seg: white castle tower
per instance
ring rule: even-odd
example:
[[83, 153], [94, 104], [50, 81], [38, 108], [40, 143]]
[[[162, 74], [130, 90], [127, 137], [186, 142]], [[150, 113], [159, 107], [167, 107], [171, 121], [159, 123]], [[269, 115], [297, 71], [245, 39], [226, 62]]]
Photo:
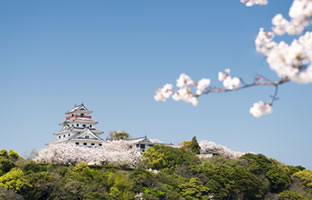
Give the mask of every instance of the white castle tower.
[[59, 125], [63, 127], [60, 131], [55, 133], [57, 139], [49, 144], [62, 143], [73, 144], [73, 145], [89, 147], [95, 147], [102, 146], [103, 140], [99, 135], [105, 133], [102, 131], [96, 130], [94, 126], [99, 123], [91, 119], [93, 118], [90, 115], [93, 111], [88, 110], [83, 103], [80, 105], [75, 105], [73, 109], [65, 113], [67, 115], [65, 121], [59, 124]]

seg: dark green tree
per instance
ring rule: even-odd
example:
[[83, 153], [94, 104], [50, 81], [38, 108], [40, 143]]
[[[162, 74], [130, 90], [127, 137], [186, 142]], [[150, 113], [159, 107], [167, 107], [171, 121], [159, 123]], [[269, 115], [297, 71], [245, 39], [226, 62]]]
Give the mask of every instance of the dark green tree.
[[189, 181], [189, 182], [179, 185], [181, 196], [188, 200], [206, 200], [210, 198], [209, 191], [209, 189], [205, 186], [203, 184], [199, 178], [191, 178]]
[[290, 183], [290, 178], [287, 173], [283, 172], [282, 170], [275, 166], [272, 166], [266, 173], [265, 175], [268, 180], [270, 181], [271, 187], [271, 191], [275, 193], [278, 193], [288, 188], [288, 187]]
[[200, 147], [197, 141], [197, 140], [195, 135], [192, 139], [191, 146], [191, 151], [196, 154], [200, 154]]
[[[143, 153], [142, 158], [142, 163], [143, 167], [155, 169], [159, 169], [168, 168], [172, 169], [179, 165], [195, 166], [196, 165], [200, 163], [200, 161], [198, 157], [194, 153], [184, 149], [179, 148], [175, 148], [163, 145], [154, 145], [154, 146], [150, 148], [145, 152]], [[161, 162], [156, 162], [154, 166], [153, 162], [154, 164], [154, 158], [153, 160], [154, 153], [151, 152], [157, 152], [157, 154], [156, 158], [161, 158]]]

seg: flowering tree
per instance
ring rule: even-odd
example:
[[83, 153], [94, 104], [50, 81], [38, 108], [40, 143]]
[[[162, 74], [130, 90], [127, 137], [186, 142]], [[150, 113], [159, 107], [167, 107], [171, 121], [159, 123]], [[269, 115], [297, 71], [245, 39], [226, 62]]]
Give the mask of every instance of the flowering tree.
[[37, 162], [50, 163], [52, 162], [60, 164], [74, 164], [82, 162], [85, 162], [91, 165], [110, 163], [121, 165], [129, 167], [135, 167], [139, 164], [141, 155], [140, 154], [136, 147], [134, 147], [133, 143], [128, 141], [122, 140], [117, 141], [107, 141], [102, 144], [102, 147], [93, 148], [85, 147], [78, 147], [73, 145], [67, 144], [54, 144], [50, 145], [46, 148], [38, 152], [38, 155], [33, 160]]
[[[182, 73], [176, 81], [176, 89], [170, 84], [166, 84], [161, 88], [157, 90], [154, 99], [157, 101], [166, 101], [170, 96], [176, 101], [182, 101], [193, 104], [195, 107], [198, 103], [199, 97], [206, 94], [215, 93], [220, 93], [236, 91], [257, 86], [273, 86], [275, 90], [269, 102], [261, 101], [255, 103], [250, 109], [250, 113], [257, 118], [263, 115], [271, 113], [273, 104], [277, 98], [279, 85], [290, 82], [301, 83], [312, 83], [312, 32], [307, 29], [311, 24], [312, 12], [312, 0], [294, 0], [289, 12], [289, 20], [285, 19], [281, 14], [277, 14], [272, 20], [273, 27], [272, 28], [273, 32], [266, 32], [261, 27], [255, 42], [256, 50], [264, 56], [271, 69], [276, 72], [280, 79], [278, 80], [271, 80], [261, 75], [257, 75], [251, 83], [245, 83], [241, 77], [232, 77], [230, 69], [226, 69], [218, 74], [218, 80], [223, 83], [223, 87], [219, 87], [211, 86], [210, 79], [204, 78], [198, 81], [194, 81], [186, 74]], [[289, 44], [283, 41], [278, 43], [273, 40], [276, 34], [280, 36], [286, 34], [299, 36]], [[248, 6], [252, 6], [257, 4], [261, 5], [265, 5], [269, 2], [266, 0], [240, 0]]]
[[222, 145], [218, 145], [214, 142], [203, 140], [204, 141], [200, 141], [199, 145], [201, 149], [201, 154], [210, 153], [215, 153], [229, 159], [231, 159], [233, 160], [238, 158], [244, 155], [246, 153], [232, 151], [232, 150], [227, 147]]

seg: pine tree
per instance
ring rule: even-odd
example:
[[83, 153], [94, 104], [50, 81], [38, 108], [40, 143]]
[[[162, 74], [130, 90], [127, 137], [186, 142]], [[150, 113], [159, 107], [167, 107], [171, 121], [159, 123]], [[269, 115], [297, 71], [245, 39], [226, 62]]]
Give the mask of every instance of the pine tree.
[[197, 141], [197, 140], [195, 135], [192, 139], [191, 146], [191, 151], [196, 154], [200, 154], [200, 147]]

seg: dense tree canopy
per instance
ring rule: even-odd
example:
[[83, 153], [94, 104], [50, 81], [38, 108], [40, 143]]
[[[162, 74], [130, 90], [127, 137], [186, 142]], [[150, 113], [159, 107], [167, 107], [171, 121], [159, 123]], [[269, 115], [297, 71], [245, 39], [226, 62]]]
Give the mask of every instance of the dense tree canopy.
[[0, 177], [0, 199], [35, 200], [47, 199], [52, 200], [82, 199], [93, 200], [129, 200], [133, 199], [162, 200], [204, 200], [208, 199], [221, 200], [271, 200], [308, 200], [312, 198], [312, 172], [300, 166], [289, 166], [259, 154], [247, 154], [237, 159], [230, 159], [220, 156], [200, 160], [198, 156], [189, 149], [177, 148], [160, 145], [156, 145], [147, 150], [142, 156], [140, 164], [135, 168], [128, 168], [124, 165], [108, 163], [101, 165], [89, 165], [84, 162], [70, 165], [51, 163], [38, 163], [24, 159], [15, 153], [10, 153], [5, 150], [1, 150], [1, 158], [11, 162]]

